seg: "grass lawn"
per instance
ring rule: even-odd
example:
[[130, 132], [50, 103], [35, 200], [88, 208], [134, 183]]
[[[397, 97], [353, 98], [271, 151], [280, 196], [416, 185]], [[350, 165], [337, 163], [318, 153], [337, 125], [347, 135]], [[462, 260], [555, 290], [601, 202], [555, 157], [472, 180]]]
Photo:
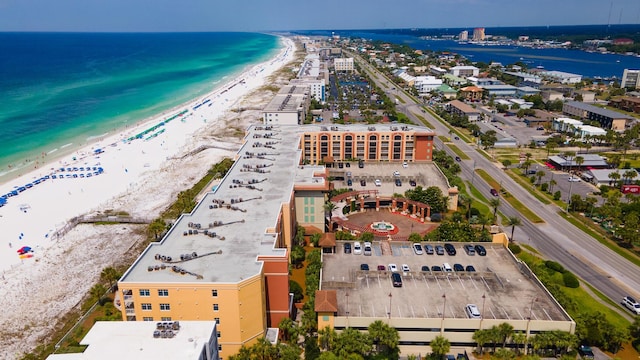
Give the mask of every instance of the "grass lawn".
[[[545, 221], [538, 216], [525, 206], [518, 200], [514, 197], [507, 193], [503, 193], [501, 198], [507, 202], [525, 217], [530, 221], [534, 223], [542, 223]], [[492, 188], [497, 189], [501, 188], [500, 184], [493, 179], [487, 172], [482, 169], [478, 169], [477, 172]]]
[[453, 144], [449, 144], [449, 148], [455, 152], [457, 156], [458, 156], [463, 160], [469, 160], [470, 158], [469, 156], [455, 145]]

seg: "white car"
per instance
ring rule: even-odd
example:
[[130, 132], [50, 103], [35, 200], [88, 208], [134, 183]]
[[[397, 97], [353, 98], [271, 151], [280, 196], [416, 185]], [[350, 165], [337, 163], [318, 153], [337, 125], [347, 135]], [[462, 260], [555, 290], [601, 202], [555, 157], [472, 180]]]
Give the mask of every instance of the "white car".
[[399, 177], [400, 176], [400, 172], [398, 171], [394, 171], [393, 175], [395, 176], [393, 177]]
[[379, 187], [383, 184], [382, 183], [380, 179], [376, 179], [374, 182], [375, 186]]
[[629, 296], [626, 296], [622, 299], [621, 303], [635, 314], [640, 316], [640, 303], [639, 303], [633, 298]]
[[568, 178], [568, 181], [571, 182], [579, 182], [581, 181], [579, 177], [572, 176]]
[[389, 271], [393, 272], [397, 272], [398, 270], [398, 268], [396, 264], [389, 264], [388, 267]]
[[356, 255], [361, 255], [362, 253], [362, 247], [360, 243], [361, 242], [354, 242], [353, 250], [353, 254]]
[[421, 255], [423, 254], [423, 250], [421, 245], [417, 243], [413, 244], [413, 249], [415, 254], [417, 255]]
[[402, 165], [403, 167], [404, 168], [408, 168], [408, 164], [405, 160], [405, 163], [404, 161]]
[[410, 270], [409, 266], [406, 264], [402, 264], [402, 268], [403, 272], [409, 272]]
[[372, 254], [372, 246], [371, 242], [364, 242], [363, 247], [364, 245], [364, 255], [367, 256], [371, 256]]

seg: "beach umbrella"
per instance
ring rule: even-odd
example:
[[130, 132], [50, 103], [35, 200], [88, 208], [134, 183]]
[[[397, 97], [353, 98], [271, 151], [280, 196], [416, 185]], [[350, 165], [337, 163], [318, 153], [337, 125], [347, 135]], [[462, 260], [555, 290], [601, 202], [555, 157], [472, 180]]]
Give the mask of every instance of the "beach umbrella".
[[24, 246], [19, 249], [16, 251], [20, 254], [23, 254], [29, 252], [33, 251], [32, 250], [32, 248], [28, 246]]

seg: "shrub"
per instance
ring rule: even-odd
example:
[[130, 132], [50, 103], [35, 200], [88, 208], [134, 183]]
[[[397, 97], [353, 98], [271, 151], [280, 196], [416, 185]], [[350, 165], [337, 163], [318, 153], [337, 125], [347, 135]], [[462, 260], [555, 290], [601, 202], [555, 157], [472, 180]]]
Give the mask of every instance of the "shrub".
[[561, 196], [561, 192], [560, 191], [556, 191], [553, 196], [554, 200], [560, 200]]
[[548, 268], [560, 273], [565, 273], [566, 271], [562, 265], [556, 262], [550, 260], [546, 260], [548, 261], [545, 261], [545, 266]]
[[547, 183], [542, 183], [541, 186], [541, 191], [546, 192], [548, 188], [549, 184]]
[[303, 290], [300, 284], [293, 280], [289, 280], [289, 284], [290, 292], [294, 294], [294, 302], [299, 302], [304, 298], [303, 294]]
[[564, 284], [566, 287], [573, 288], [578, 288], [579, 286], [579, 281], [576, 276], [572, 273], [567, 271], [563, 274], [563, 278]]
[[522, 250], [520, 246], [512, 243], [513, 244], [509, 244], [508, 247], [513, 254], [515, 255], [519, 254]]

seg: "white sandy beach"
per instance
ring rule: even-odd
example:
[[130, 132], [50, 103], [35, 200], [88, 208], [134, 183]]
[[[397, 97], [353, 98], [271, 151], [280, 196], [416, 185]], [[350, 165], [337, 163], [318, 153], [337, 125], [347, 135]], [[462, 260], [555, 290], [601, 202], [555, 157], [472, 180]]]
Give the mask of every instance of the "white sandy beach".
[[[35, 342], [49, 332], [56, 319], [78, 304], [97, 280], [103, 267], [125, 263], [138, 255], [127, 252], [145, 237], [139, 225], [79, 225], [61, 237], [56, 235], [75, 216], [106, 214], [109, 210], [126, 212], [134, 217], [153, 219], [173, 200], [178, 192], [190, 187], [204, 175], [211, 165], [226, 156], [233, 156], [240, 144], [240, 139], [232, 135], [258, 119], [260, 111], [231, 112], [232, 107], [263, 107], [272, 97], [271, 93], [246, 97], [265, 83], [265, 79], [293, 59], [295, 48], [292, 40], [283, 38], [283, 49], [277, 57], [254, 67], [207, 95], [120, 133], [106, 137], [70, 155], [47, 164], [19, 178], [0, 185], [0, 195], [49, 175], [46, 180], [8, 199], [8, 204], [0, 209], [0, 268], [1, 272], [0, 305], [4, 311], [0, 319], [3, 331], [0, 341], [0, 359], [13, 359], [39, 345]], [[159, 124], [186, 109], [185, 114], [132, 141], [125, 140]], [[22, 259], [16, 251], [25, 245], [34, 250]]]

